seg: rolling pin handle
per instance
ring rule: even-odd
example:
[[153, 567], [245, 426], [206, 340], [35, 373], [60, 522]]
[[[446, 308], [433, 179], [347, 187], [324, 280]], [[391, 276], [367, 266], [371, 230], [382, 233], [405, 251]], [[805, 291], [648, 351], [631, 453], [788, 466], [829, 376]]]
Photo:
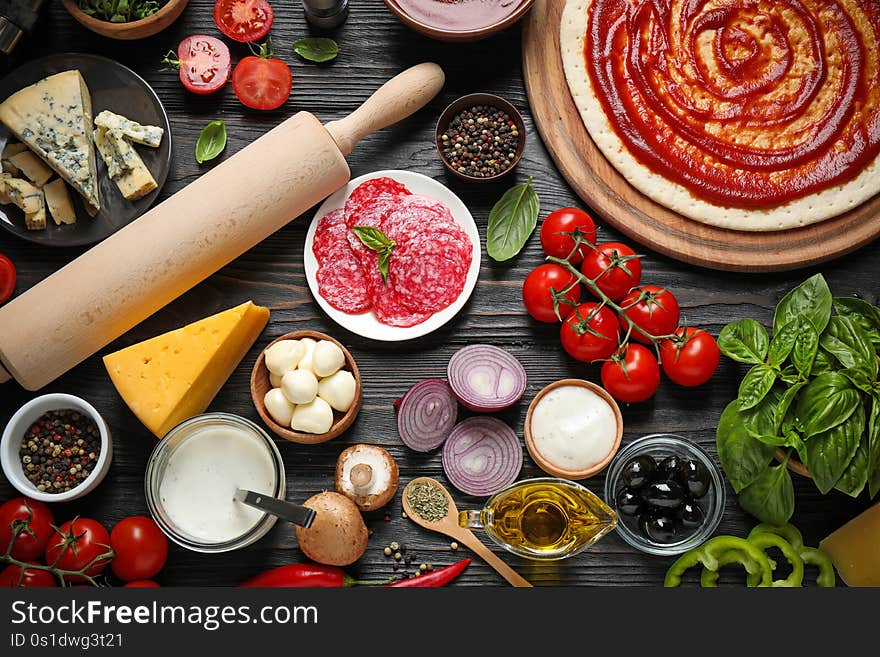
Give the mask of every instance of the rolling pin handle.
[[404, 71], [387, 82], [350, 115], [340, 120], [328, 123], [326, 127], [342, 153], [347, 156], [361, 139], [374, 132], [406, 118], [429, 103], [440, 91], [445, 81], [444, 71], [435, 63], [422, 63]]

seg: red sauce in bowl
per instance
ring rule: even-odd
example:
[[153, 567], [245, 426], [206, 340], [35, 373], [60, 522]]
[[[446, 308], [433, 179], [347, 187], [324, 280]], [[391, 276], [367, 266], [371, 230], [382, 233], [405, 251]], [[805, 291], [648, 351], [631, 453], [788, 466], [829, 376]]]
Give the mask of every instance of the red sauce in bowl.
[[466, 31], [482, 29], [500, 23], [516, 11], [527, 0], [396, 0], [396, 4], [412, 19], [434, 29], [449, 31]]

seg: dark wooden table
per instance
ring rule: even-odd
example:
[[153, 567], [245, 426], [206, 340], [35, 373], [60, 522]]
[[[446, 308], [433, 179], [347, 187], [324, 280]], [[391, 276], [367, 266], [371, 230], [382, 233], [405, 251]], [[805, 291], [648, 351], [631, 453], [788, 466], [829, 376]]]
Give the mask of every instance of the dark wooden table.
[[[448, 81], [441, 95], [414, 117], [363, 141], [349, 159], [353, 177], [380, 169], [407, 169], [429, 175], [448, 185], [470, 207], [484, 237], [489, 209], [509, 185], [532, 176], [541, 200], [542, 217], [559, 206], [583, 205], [558, 174], [531, 121], [520, 62], [521, 30], [517, 27], [490, 40], [470, 45], [448, 45], [421, 37], [402, 25], [379, 0], [352, 0], [349, 21], [333, 35], [342, 50], [336, 62], [318, 67], [295, 56], [290, 43], [310, 33], [298, 1], [275, 0], [276, 17], [271, 33], [276, 51], [293, 69], [293, 93], [282, 110], [264, 113], [248, 110], [237, 101], [229, 85], [217, 95], [202, 98], [186, 93], [173, 72], [159, 72], [162, 56], [188, 34], [219, 34], [211, 19], [211, 0], [192, 0], [177, 24], [155, 37], [130, 43], [105, 40], [78, 26], [55, 1], [37, 31], [5, 68], [51, 52], [87, 52], [108, 55], [140, 73], [156, 90], [170, 115], [175, 151], [162, 199], [193, 181], [205, 170], [194, 161], [194, 145], [202, 125], [213, 119], [224, 119], [229, 129], [228, 157], [296, 111], [308, 110], [324, 121], [342, 118], [382, 83], [405, 67], [430, 59], [443, 65]], [[287, 498], [300, 501], [320, 490], [332, 489], [334, 461], [344, 446], [359, 442], [382, 444], [399, 460], [402, 484], [421, 474], [443, 478], [439, 452], [418, 455], [401, 444], [391, 403], [421, 378], [444, 375], [448, 358], [458, 348], [478, 341], [509, 349], [526, 367], [530, 385], [522, 402], [501, 416], [521, 434], [527, 402], [546, 384], [569, 375], [598, 381], [598, 367], [579, 364], [565, 356], [558, 342], [558, 328], [531, 320], [520, 302], [521, 281], [542, 257], [536, 235], [511, 263], [497, 264], [484, 257], [479, 283], [471, 300], [453, 321], [431, 335], [407, 344], [374, 342], [343, 331], [321, 312], [310, 295], [303, 272], [303, 240], [313, 209], [42, 391], [75, 393], [92, 402], [105, 417], [114, 435], [114, 462], [102, 486], [83, 500], [54, 507], [59, 521], [77, 514], [94, 517], [110, 527], [123, 516], [148, 513], [143, 492], [144, 469], [155, 440], [126, 407], [109, 381], [99, 356], [251, 299], [272, 309], [269, 326], [209, 407], [259, 420], [249, 396], [249, 372], [259, 350], [280, 334], [306, 328], [329, 332], [348, 345], [360, 365], [364, 383], [364, 406], [352, 429], [336, 441], [313, 447], [279, 442], [288, 475]], [[514, 175], [498, 185], [475, 186], [448, 177], [431, 142], [435, 122], [443, 107], [458, 96], [478, 90], [509, 98], [525, 115], [528, 136], [525, 155]], [[675, 290], [687, 322], [717, 332], [728, 322], [748, 315], [770, 324], [773, 306], [786, 291], [813, 271], [773, 275], [730, 274], [686, 266], [645, 249], [643, 279]], [[664, 381], [653, 401], [623, 409], [626, 442], [648, 433], [669, 432], [683, 435], [715, 453], [715, 427], [722, 408], [736, 393], [743, 367], [724, 359], [713, 381], [698, 389], [684, 389]], [[579, 556], [558, 564], [534, 564], [493, 548], [537, 585], [659, 586], [671, 560], [639, 553], [613, 534]], [[290, 526], [280, 523], [263, 540], [237, 553], [209, 556], [174, 547], [159, 580], [163, 585], [233, 585], [267, 568], [303, 560]], [[444, 537], [424, 531], [402, 517], [399, 496], [390, 506], [390, 522], [380, 512], [366, 519], [373, 533], [366, 555], [348, 571], [362, 578], [390, 576], [394, 571], [382, 548], [394, 540], [406, 545], [422, 561], [443, 565], [461, 558], [467, 550], [451, 553]], [[868, 505], [864, 496], [856, 502], [837, 492], [821, 497], [811, 483], [795, 476], [797, 510], [794, 519], [811, 545]], [[877, 303], [877, 244], [822, 268], [836, 296], [855, 294]], [[78, 255], [80, 250], [39, 248], [2, 232], [0, 251], [9, 255], [19, 270], [19, 294]], [[755, 522], [738, 508], [731, 488], [719, 533], [745, 534]], [[0, 388], [0, 422], [4, 423], [21, 404], [35, 396], [12, 383]], [[504, 581], [485, 565], [475, 561], [457, 581], [458, 585], [503, 585]], [[543, 474], [526, 455], [522, 478]], [[0, 474], [0, 501], [17, 494]], [[459, 506], [476, 508], [482, 500], [455, 494]], [[603, 473], [585, 482], [594, 492], [603, 493]], [[620, 239], [618, 234], [601, 225], [600, 240]], [[247, 55], [246, 46], [232, 46], [234, 59]]]

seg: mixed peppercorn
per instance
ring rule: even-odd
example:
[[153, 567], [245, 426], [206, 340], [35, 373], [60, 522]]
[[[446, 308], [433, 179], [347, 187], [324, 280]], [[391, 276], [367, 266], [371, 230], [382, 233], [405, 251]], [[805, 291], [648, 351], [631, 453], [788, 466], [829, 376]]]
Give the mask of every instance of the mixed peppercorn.
[[451, 120], [449, 126], [440, 139], [440, 149], [443, 156], [450, 166], [463, 175], [478, 178], [487, 178], [499, 175], [514, 165], [521, 137], [520, 133], [515, 123], [507, 113], [497, 108], [486, 105], [477, 105], [459, 112]]
[[20, 448], [20, 457], [24, 474], [40, 492], [63, 493], [71, 490], [83, 482], [92, 473], [101, 450], [101, 440], [97, 424], [90, 418], [75, 410], [60, 410], [46, 412], [30, 426], [22, 440]]

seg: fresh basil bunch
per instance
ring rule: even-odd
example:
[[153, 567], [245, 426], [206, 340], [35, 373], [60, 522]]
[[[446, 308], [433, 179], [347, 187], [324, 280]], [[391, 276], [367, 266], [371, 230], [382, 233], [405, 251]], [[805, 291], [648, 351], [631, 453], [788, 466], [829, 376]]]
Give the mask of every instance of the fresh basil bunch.
[[[775, 525], [786, 524], [794, 512], [794, 493], [787, 462], [795, 453], [808, 470], [822, 495], [836, 489], [856, 498], [867, 485], [871, 499], [880, 491], [880, 388], [877, 353], [880, 348], [880, 309], [858, 298], [833, 298], [825, 279], [819, 273], [789, 292], [780, 302], [774, 314], [772, 340], [763, 326], [750, 318], [726, 325], [717, 339], [721, 351], [731, 359], [752, 366], [740, 384], [738, 397], [724, 409], [717, 430], [717, 444], [720, 461], [739, 499], [740, 506], [756, 518]], [[773, 464], [775, 450], [783, 447], [787, 455], [781, 464]]]
[[166, 4], [167, 0], [78, 0], [78, 7], [86, 14], [105, 21], [120, 23], [144, 19], [158, 12], [160, 8]]

